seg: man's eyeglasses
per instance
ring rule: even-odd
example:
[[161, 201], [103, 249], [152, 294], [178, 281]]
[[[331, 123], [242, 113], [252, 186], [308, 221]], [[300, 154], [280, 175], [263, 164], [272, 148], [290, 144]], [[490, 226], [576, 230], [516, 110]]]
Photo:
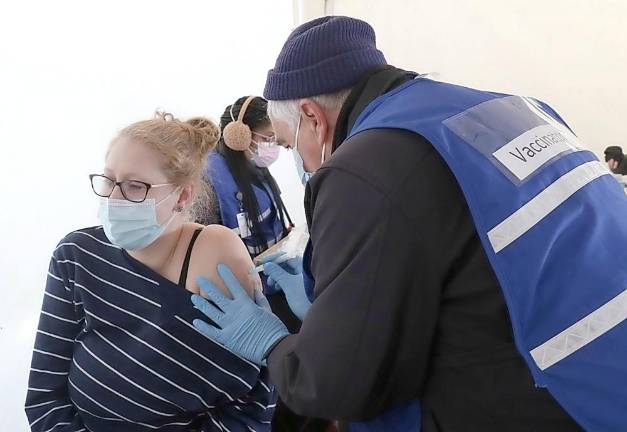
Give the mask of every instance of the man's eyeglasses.
[[92, 188], [95, 194], [101, 197], [109, 198], [117, 185], [119, 187], [122, 195], [125, 199], [131, 202], [138, 203], [145, 202], [149, 189], [172, 185], [171, 183], [161, 184], [152, 184], [136, 180], [126, 180], [118, 182], [104, 175], [98, 174], [92, 174], [89, 176]]

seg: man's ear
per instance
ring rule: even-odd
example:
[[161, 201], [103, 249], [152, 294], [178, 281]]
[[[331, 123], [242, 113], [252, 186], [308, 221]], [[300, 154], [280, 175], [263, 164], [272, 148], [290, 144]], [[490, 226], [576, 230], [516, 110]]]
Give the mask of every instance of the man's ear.
[[319, 104], [309, 99], [302, 99], [299, 104], [300, 109], [303, 114], [303, 124], [301, 124], [301, 129], [305, 125], [313, 130], [320, 147], [325, 142], [329, 129], [330, 125], [325, 112]]

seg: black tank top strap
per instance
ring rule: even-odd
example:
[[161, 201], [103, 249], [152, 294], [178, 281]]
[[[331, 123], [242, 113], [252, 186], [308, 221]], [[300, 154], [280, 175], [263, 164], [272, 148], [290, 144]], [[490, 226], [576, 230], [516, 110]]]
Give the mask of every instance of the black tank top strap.
[[186, 283], [188, 274], [188, 270], [192, 252], [195, 243], [199, 235], [203, 228], [197, 228], [194, 232], [190, 241], [183, 263], [178, 284], [181, 288], [186, 289]]

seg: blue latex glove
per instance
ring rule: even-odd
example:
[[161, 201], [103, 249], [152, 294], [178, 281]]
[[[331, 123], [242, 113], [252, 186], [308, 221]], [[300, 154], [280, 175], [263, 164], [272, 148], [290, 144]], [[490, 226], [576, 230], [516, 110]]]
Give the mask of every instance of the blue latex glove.
[[305, 290], [302, 272], [302, 258], [296, 257], [280, 264], [271, 262], [264, 264], [264, 273], [268, 276], [267, 283], [270, 287], [276, 285], [284, 292], [288, 303], [293, 313], [302, 321], [311, 306], [311, 303], [308, 298]]
[[[261, 264], [265, 265], [271, 262], [278, 265], [286, 271], [293, 275], [302, 274], [303, 270], [303, 262], [302, 257], [298, 256], [285, 260], [286, 252], [277, 252], [267, 256], [261, 260]], [[271, 278], [267, 277], [267, 285], [271, 287], [275, 286], [275, 281]]]
[[265, 264], [271, 262], [273, 262], [279, 258], [283, 257], [286, 253], [283, 251], [279, 251], [281, 252], [276, 252], [269, 255], [264, 258], [260, 261], [260, 264]]
[[200, 276], [196, 281], [209, 300], [213, 302], [215, 306], [199, 295], [192, 295], [192, 303], [219, 327], [215, 327], [199, 319], [194, 320], [193, 324], [201, 333], [224, 346], [236, 354], [258, 365], [263, 365], [269, 350], [280, 340], [289, 334], [288, 330], [278, 317], [273, 314], [267, 301], [261, 292], [255, 289], [255, 302], [250, 298], [237, 279], [226, 265], [220, 264], [218, 268], [218, 273], [233, 296], [233, 299], [228, 298], [223, 292], [208, 280]]
[[[287, 258], [285, 252], [277, 252], [269, 255], [258, 261], [258, 266], [251, 270], [251, 274], [256, 272], [263, 273], [263, 265], [269, 262], [274, 262], [278, 263], [286, 260]], [[272, 280], [268, 280], [267, 277], [262, 277], [263, 285], [263, 293], [266, 295], [273, 295], [278, 293], [281, 291], [279, 287], [275, 286]], [[261, 274], [260, 274], [260, 276], [266, 276]]]

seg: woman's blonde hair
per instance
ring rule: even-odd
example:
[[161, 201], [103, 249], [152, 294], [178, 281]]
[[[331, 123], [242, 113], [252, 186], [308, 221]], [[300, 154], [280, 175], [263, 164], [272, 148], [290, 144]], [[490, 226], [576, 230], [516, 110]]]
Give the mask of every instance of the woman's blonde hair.
[[153, 119], [145, 120], [134, 123], [122, 129], [114, 141], [121, 138], [129, 138], [143, 142], [159, 152], [163, 156], [164, 164], [162, 168], [169, 182], [181, 186], [192, 184], [195, 189], [191, 211], [191, 218], [197, 219], [209, 208], [210, 190], [204, 177], [207, 161], [207, 155], [216, 145], [220, 137], [220, 129], [215, 123], [205, 117], [195, 117], [185, 121], [178, 120], [170, 113], [157, 111]]

